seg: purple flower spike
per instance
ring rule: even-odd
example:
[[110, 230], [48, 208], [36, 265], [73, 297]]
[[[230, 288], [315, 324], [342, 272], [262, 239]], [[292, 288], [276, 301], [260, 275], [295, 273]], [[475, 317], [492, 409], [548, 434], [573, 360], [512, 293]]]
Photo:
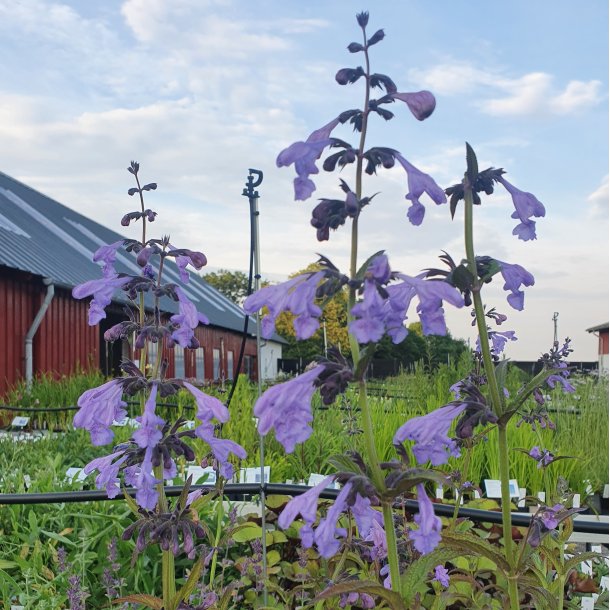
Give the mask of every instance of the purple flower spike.
[[351, 312], [355, 319], [349, 323], [349, 331], [355, 336], [359, 343], [379, 342], [385, 332], [386, 302], [381, 296], [374, 281], [364, 281], [363, 300], [357, 304], [352, 308]]
[[550, 464], [555, 460], [555, 455], [549, 451], [545, 449], [541, 450], [538, 446], [534, 446], [530, 451], [528, 455], [537, 461], [537, 467], [541, 469], [544, 468]]
[[73, 424], [75, 428], [82, 428], [89, 431], [92, 444], [98, 446], [110, 443], [115, 436], [111, 428], [113, 421], [123, 419], [126, 414], [124, 407], [128, 406], [122, 400], [123, 389], [120, 380], [115, 379], [97, 388], [88, 390], [81, 395], [77, 403], [80, 408], [74, 417]]
[[135, 418], [141, 425], [133, 434], [133, 440], [137, 443], [139, 447], [144, 448], [155, 447], [163, 437], [161, 429], [166, 422], [161, 417], [157, 416], [155, 412], [157, 392], [157, 384], [153, 382], [149, 397], [145, 404], [144, 414]]
[[436, 105], [436, 101], [434, 95], [430, 92], [426, 90], [412, 93], [393, 93], [388, 96], [405, 102], [416, 119], [422, 121], [429, 117], [433, 112]]
[[423, 555], [427, 554], [433, 551], [442, 539], [440, 534], [442, 527], [441, 519], [434, 514], [433, 505], [428, 496], [422, 483], [417, 486], [417, 498], [419, 506], [419, 512], [414, 519], [419, 526], [419, 530], [413, 530], [409, 532], [409, 539], [413, 541], [415, 548]]
[[512, 292], [506, 299], [510, 306], [519, 311], [523, 310], [524, 306], [524, 293], [520, 288], [522, 285], [526, 287], [533, 286], [535, 282], [534, 276], [521, 266], [517, 264], [511, 264], [497, 260], [501, 268], [501, 274], [505, 282], [503, 289]]
[[418, 463], [423, 464], [429, 461], [435, 466], [446, 464], [450, 456], [458, 457], [460, 453], [456, 443], [447, 436], [450, 427], [454, 419], [463, 412], [467, 405], [463, 403], [449, 404], [423, 416], [412, 418], [399, 428], [393, 439], [394, 444], [403, 443], [406, 439], [416, 441], [412, 451]]
[[519, 190], [499, 175], [496, 180], [504, 186], [511, 196], [515, 210], [510, 216], [521, 221], [513, 230], [513, 234], [518, 236], [519, 239], [526, 241], [536, 239], [535, 227], [536, 223], [530, 219], [533, 217], [544, 217], [546, 212], [544, 206], [533, 194]]
[[435, 568], [435, 573], [434, 580], [440, 583], [443, 587], [447, 588], [450, 583], [450, 579], [449, 574], [446, 568], [442, 565], [437, 565]]
[[277, 167], [289, 166], [294, 162], [297, 177], [294, 181], [295, 195], [295, 200], [307, 200], [316, 189], [315, 184], [309, 179], [309, 175], [320, 173], [315, 164], [325, 148], [331, 144], [330, 134], [339, 123], [339, 119], [335, 118], [329, 123], [311, 134], [305, 142], [299, 141], [294, 143], [280, 153], [276, 161]]
[[411, 206], [406, 214], [413, 225], [418, 226], [422, 223], [425, 213], [425, 209], [423, 205], [419, 200], [422, 194], [426, 193], [437, 205], [446, 203], [447, 199], [443, 189], [439, 187], [431, 177], [417, 169], [404, 158], [400, 154], [396, 154], [395, 157], [403, 167], [407, 173], [409, 191], [405, 198], [411, 201]]
[[265, 435], [274, 427], [277, 440], [283, 445], [286, 453], [293, 453], [296, 444], [304, 442], [312, 434], [312, 429], [309, 425], [313, 418], [311, 411], [311, 400], [316, 388], [314, 384], [324, 369], [323, 365], [319, 365], [290, 381], [273, 386], [266, 391], [256, 402], [253, 410], [255, 417], [259, 418], [258, 429], [260, 434]]
[[229, 455], [233, 454], [244, 460], [247, 456], [245, 449], [237, 443], [231, 440], [225, 439], [219, 439], [214, 436], [214, 426], [210, 421], [205, 421], [195, 429], [196, 436], [208, 443], [212, 452], [220, 467], [220, 473], [226, 479], [230, 479], [234, 473], [233, 465], [229, 461]]
[[119, 451], [109, 455], [94, 459], [85, 466], [83, 470], [87, 475], [96, 470], [99, 473], [95, 480], [97, 489], [105, 488], [108, 497], [113, 498], [117, 496], [120, 491], [120, 483], [118, 478], [118, 474], [120, 467], [128, 458], [124, 451]]
[[72, 293], [73, 297], [77, 299], [81, 299], [89, 296], [93, 296], [89, 309], [88, 324], [92, 326], [98, 324], [102, 319], [106, 318], [105, 308], [111, 303], [112, 297], [117, 290], [130, 281], [130, 277], [109, 276], [96, 280], [91, 280], [73, 288]]

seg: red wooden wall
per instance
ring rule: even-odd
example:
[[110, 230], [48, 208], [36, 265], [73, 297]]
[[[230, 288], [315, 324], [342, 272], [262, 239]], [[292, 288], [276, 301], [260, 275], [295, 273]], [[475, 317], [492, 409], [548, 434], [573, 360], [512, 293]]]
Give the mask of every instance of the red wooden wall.
[[[97, 327], [89, 327], [87, 323], [88, 303], [74, 300], [68, 290], [56, 287], [54, 297], [33, 339], [33, 373], [49, 372], [58, 376], [72, 373], [79, 367], [99, 366], [99, 331]], [[3, 268], [0, 274], [0, 395], [25, 375], [25, 336], [44, 300], [46, 289], [40, 278], [18, 271]]]
[[[57, 376], [68, 375], [80, 368], [100, 368], [100, 330], [98, 326], [90, 327], [87, 322], [88, 299], [81, 301], [72, 298], [70, 291], [56, 287], [54, 297], [33, 340], [33, 366], [34, 376], [43, 372], [49, 372]], [[0, 271], [0, 396], [17, 381], [25, 377], [25, 354], [24, 339], [46, 295], [46, 288], [39, 277], [3, 267]], [[204, 351], [205, 381], [213, 381], [213, 349], [219, 349], [221, 357], [220, 369], [223, 379], [231, 378], [227, 371], [229, 350], [233, 352], [233, 376], [237, 365], [241, 341], [241, 333], [215, 327], [201, 326], [196, 329], [196, 335]], [[184, 350], [185, 364], [185, 377], [197, 378], [195, 350]], [[256, 379], [256, 341], [248, 337], [244, 354], [252, 358], [253, 378]], [[175, 373], [173, 350], [163, 347], [163, 355], [169, 362], [168, 376], [173, 377]]]

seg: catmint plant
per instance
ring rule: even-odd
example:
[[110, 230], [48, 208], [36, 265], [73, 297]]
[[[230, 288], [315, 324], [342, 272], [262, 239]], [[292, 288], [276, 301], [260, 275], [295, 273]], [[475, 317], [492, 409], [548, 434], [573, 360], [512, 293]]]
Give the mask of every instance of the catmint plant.
[[[122, 376], [84, 393], [78, 401], [79, 409], [74, 418], [74, 426], [89, 431], [93, 445], [110, 445], [114, 439], [113, 425], [126, 416], [127, 398], [139, 398], [141, 413], [135, 417], [139, 425], [128, 441], [114, 446], [107, 455], [94, 459], [84, 467], [85, 474], [96, 472], [95, 484], [113, 498], [125, 487], [135, 488], [135, 503], [129, 501], [138, 519], [124, 531], [124, 540], [136, 536], [135, 554], [142, 552], [150, 544], [160, 545], [163, 557], [162, 602], [165, 610], [175, 610], [189, 593], [188, 587], [176, 593], [174, 566], [174, 556], [184, 553], [192, 556], [197, 540], [205, 534], [201, 524], [193, 520], [190, 505], [195, 498], [188, 494], [190, 481], [172, 508], [164, 493], [164, 481], [177, 475], [176, 459], [183, 458], [191, 462], [196, 456], [192, 441], [199, 439], [206, 443], [218, 469], [220, 481], [233, 477], [232, 456], [242, 459], [246, 457], [244, 449], [233, 441], [218, 437], [218, 425], [229, 421], [229, 411], [221, 401], [182, 379], [167, 378], [168, 363], [160, 348], [154, 361], [148, 361], [148, 345], [152, 343], [172, 349], [176, 344], [185, 349], [195, 349], [200, 345], [194, 333], [199, 324], [208, 324], [208, 318], [198, 311], [184, 287], [189, 281], [188, 267], [200, 270], [207, 262], [204, 253], [172, 246], [169, 237], [151, 238], [148, 234], [149, 224], [156, 221], [157, 213], [145, 207], [144, 193], [157, 190], [157, 183], [140, 184], [139, 163], [132, 161], [128, 169], [137, 184], [127, 191], [130, 196], [138, 195], [141, 209], [124, 214], [120, 224], [125, 227], [134, 222], [141, 222], [141, 238], [120, 240], [97, 250], [92, 259], [101, 264], [102, 277], [73, 288], [74, 298], [92, 297], [89, 309], [89, 324], [94, 325], [106, 317], [105, 309], [120, 290], [127, 319], [106, 330], [105, 341], [133, 340], [133, 353], [138, 355], [138, 362], [128, 358], [121, 363]], [[186, 429], [184, 420], [166, 421], [156, 411], [158, 399], [174, 395], [181, 390], [190, 393], [195, 403], [198, 425], [193, 429]], [[141, 268], [140, 274], [117, 272], [115, 264], [120, 249]], [[177, 266], [182, 285], [166, 281], [163, 270], [170, 260]], [[172, 300], [179, 312], [167, 317], [162, 306], [162, 299]], [[136, 596], [127, 596], [124, 601], [143, 601]]]

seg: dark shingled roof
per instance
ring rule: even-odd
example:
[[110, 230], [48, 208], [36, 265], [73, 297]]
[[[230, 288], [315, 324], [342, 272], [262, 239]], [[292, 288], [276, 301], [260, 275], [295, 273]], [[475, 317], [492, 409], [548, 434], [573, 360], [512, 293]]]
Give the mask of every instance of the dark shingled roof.
[[586, 332], [596, 332], [609, 329], [609, 323], [607, 322], [602, 324], [586, 329]]
[[[52, 279], [54, 284], [69, 289], [83, 282], [101, 277], [101, 267], [92, 261], [93, 254], [100, 246], [116, 242], [124, 237], [63, 205], [5, 174], [0, 171], [0, 265]], [[190, 281], [183, 289], [199, 311], [209, 317], [210, 325], [241, 332], [244, 324], [244, 311], [210, 285], [193, 271], [190, 275]], [[135, 257], [123, 250], [119, 250], [115, 267], [120, 272], [139, 274], [141, 270], [135, 262]], [[171, 259], [166, 259], [164, 276], [167, 281], [181, 284], [176, 266]], [[162, 310], [171, 313], [178, 312], [177, 303], [164, 297], [161, 302]], [[271, 339], [285, 344], [284, 339], [275, 334]], [[248, 334], [253, 334], [255, 323], [252, 318]], [[122, 293], [116, 293], [117, 303], [122, 301]]]

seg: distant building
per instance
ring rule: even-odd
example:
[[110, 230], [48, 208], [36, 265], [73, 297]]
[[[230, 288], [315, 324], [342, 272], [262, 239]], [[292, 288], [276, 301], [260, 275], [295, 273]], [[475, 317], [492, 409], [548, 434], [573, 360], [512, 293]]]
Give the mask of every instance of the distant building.
[[596, 334], [598, 337], [598, 366], [600, 374], [608, 374], [609, 370], [609, 322], [586, 329], [587, 332]]
[[[116, 374], [122, 357], [135, 355], [129, 342], [105, 343], [103, 332], [124, 318], [123, 308], [127, 302], [120, 294], [106, 310], [107, 316], [97, 327], [87, 325], [88, 300], [74, 300], [70, 292], [75, 285], [101, 277], [100, 267], [92, 261], [93, 253], [102, 245], [119, 241], [122, 236], [0, 172], [0, 395], [18, 380], [46, 372], [56, 375], [71, 374], [79, 368], [98, 368], [108, 375]], [[200, 312], [209, 318], [211, 324], [195, 329], [201, 347], [195, 350], [161, 348], [169, 363], [168, 376], [192, 378], [208, 382], [229, 381], [235, 376], [245, 318], [241, 309], [193, 272], [184, 290]], [[261, 359], [262, 378], [274, 378], [277, 372], [277, 360], [281, 358], [283, 339], [275, 334], [270, 341], [265, 342]], [[242, 370], [255, 380], [257, 368], [254, 319], [249, 324]], [[120, 272], [140, 273], [140, 268], [126, 252], [119, 251], [115, 268]], [[169, 298], [162, 298], [161, 309], [167, 316], [178, 312], [177, 304]], [[179, 282], [178, 268], [168, 260], [165, 265], [166, 280]]]

